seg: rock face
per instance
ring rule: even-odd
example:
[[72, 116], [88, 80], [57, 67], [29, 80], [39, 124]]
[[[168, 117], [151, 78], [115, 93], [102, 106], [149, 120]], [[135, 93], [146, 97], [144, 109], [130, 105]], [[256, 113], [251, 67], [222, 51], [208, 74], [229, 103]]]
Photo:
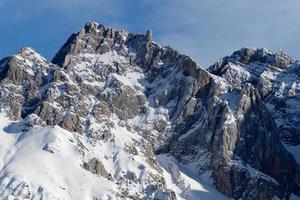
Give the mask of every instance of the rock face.
[[281, 134], [280, 135], [284, 142], [289, 144], [296, 145], [300, 144], [300, 115], [298, 111], [300, 107], [299, 100], [299, 84], [300, 80], [299, 71], [299, 62], [293, 60], [283, 52], [273, 54], [269, 51], [265, 49], [260, 49], [244, 48], [235, 52], [231, 56], [225, 57], [209, 68], [209, 71], [214, 74], [222, 77], [232, 84], [235, 88], [240, 89], [244, 87], [246, 83], [251, 83], [256, 88], [275, 121], [278, 128]]
[[[282, 52], [274, 54], [265, 49], [244, 48], [221, 60], [205, 70], [189, 57], [181, 54], [172, 48], [158, 45], [152, 41], [152, 32], [148, 31], [145, 35], [118, 30], [89, 21], [81, 31], [71, 36], [50, 62], [29, 48], [24, 48], [14, 56], [0, 60], [0, 109], [13, 120], [37, 122], [27, 128], [25, 132], [38, 126], [58, 126], [70, 132], [76, 138], [71, 140], [80, 154], [81, 168], [106, 179], [116, 186], [117, 190], [111, 198], [152, 199], [197, 199], [180, 170], [182, 165], [198, 176], [209, 173], [209, 178], [216, 189], [227, 196], [236, 199], [288, 199], [293, 195], [300, 195], [300, 173], [299, 164], [286, 149], [287, 145], [295, 147], [300, 144], [300, 64]], [[155, 157], [159, 155], [165, 155], [177, 161], [168, 164], [166, 170]], [[58, 154], [60, 148], [50, 142], [44, 145], [43, 149], [55, 155]], [[181, 193], [170, 190], [164, 170], [170, 173], [171, 179]], [[34, 189], [26, 188], [28, 198], [33, 197]], [[112, 155], [103, 154], [109, 148]]]
[[112, 175], [106, 171], [106, 170], [102, 163], [95, 158], [94, 158], [89, 161], [83, 164], [83, 168], [95, 174], [97, 174], [106, 178], [109, 180], [112, 180]]
[[2, 59], [0, 62], [1, 68], [0, 67], [1, 73], [1, 105], [2, 109], [6, 107], [10, 108], [12, 112], [12, 118], [16, 119], [25, 118], [27, 115], [38, 107], [41, 102], [44, 95], [45, 95], [46, 89], [48, 85], [52, 80], [52, 76], [55, 70], [59, 68], [59, 67], [52, 64], [34, 51], [33, 49], [29, 48], [23, 48], [14, 56], [7, 58]]

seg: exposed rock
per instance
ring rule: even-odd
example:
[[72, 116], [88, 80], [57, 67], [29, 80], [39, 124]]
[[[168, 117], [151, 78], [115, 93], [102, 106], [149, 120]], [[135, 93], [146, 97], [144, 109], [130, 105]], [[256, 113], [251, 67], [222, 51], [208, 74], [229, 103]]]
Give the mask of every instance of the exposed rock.
[[60, 124], [61, 127], [67, 130], [74, 132], [82, 133], [83, 129], [81, 123], [82, 125], [81, 119], [77, 115], [73, 113], [70, 113], [65, 116]]
[[135, 173], [130, 171], [129, 170], [125, 176], [125, 177], [131, 181], [135, 182], [136, 184], [138, 181], [138, 179]]
[[154, 200], [175, 200], [177, 199], [176, 197], [176, 193], [175, 195], [174, 191], [168, 190], [166, 191], [159, 191], [155, 193], [155, 195]]
[[[299, 144], [300, 140], [300, 137], [298, 133], [300, 133], [300, 118], [299, 113], [292, 111], [300, 108], [299, 94], [292, 92], [298, 90], [296, 85], [300, 82], [300, 77], [296, 74], [299, 69], [299, 62], [292, 59], [282, 51], [274, 54], [265, 49], [261, 49], [243, 48], [230, 56], [222, 59], [208, 69], [210, 72], [224, 78], [236, 88], [241, 89], [248, 83], [250, 83], [258, 90], [262, 97], [263, 101], [267, 106], [273, 117], [285, 143], [295, 145]], [[286, 102], [283, 105], [282, 102]]]
[[113, 180], [113, 179], [111, 174], [107, 172], [102, 163], [98, 159], [94, 158], [90, 160], [89, 161], [84, 163], [83, 166], [83, 168], [93, 173], [104, 177], [108, 179], [109, 180]]

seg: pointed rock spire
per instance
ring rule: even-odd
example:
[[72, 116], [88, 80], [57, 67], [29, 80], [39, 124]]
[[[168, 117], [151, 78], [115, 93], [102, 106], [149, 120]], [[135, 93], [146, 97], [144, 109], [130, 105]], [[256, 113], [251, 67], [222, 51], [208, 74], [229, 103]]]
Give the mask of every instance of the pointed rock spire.
[[146, 36], [147, 42], [152, 42], [152, 31], [151, 30], [147, 30]]

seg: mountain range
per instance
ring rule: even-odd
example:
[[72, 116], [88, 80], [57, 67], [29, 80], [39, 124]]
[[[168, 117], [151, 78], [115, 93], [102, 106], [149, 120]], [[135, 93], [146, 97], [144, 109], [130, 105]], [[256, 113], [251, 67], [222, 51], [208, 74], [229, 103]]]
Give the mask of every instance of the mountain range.
[[157, 44], [152, 40], [152, 32], [148, 31], [144, 34], [119, 30], [90, 21], [77, 33], [72, 34], [50, 62], [31, 48], [23, 48], [14, 55], [1, 59], [0, 65], [0, 199], [91, 199], [96, 200], [125, 199], [144, 200], [148, 199], [163, 200], [187, 199], [192, 200], [208, 200], [237, 199], [241, 200], [300, 199], [300, 62], [293, 59], [282, 51], [273, 54], [270, 50], [245, 47], [221, 59], [207, 69], [202, 67], [190, 57], [182, 54], [170, 47]]

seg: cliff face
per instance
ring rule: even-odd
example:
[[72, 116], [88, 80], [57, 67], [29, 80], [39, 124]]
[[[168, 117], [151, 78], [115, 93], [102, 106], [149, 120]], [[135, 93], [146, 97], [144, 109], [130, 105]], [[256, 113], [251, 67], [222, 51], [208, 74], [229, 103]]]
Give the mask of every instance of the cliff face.
[[[81, 179], [83, 185], [91, 189], [84, 189], [87, 198], [140, 199], [194, 199], [201, 198], [225, 199], [214, 188], [225, 195], [237, 199], [271, 199], [275, 197], [288, 200], [292, 195], [300, 195], [300, 177], [299, 164], [286, 148], [298, 148], [300, 127], [299, 64], [283, 53], [274, 54], [264, 49], [244, 48], [220, 60], [206, 71], [190, 58], [169, 47], [161, 46], [152, 41], [152, 33], [138, 34], [114, 29], [89, 21], [81, 31], [71, 36], [50, 62], [30, 48], [23, 48], [17, 55], [0, 60], [0, 106], [3, 113], [16, 124], [8, 128], [4, 126], [4, 133], [11, 129], [16, 132], [13, 145], [26, 147], [33, 136], [46, 138], [41, 144], [36, 141], [37, 149], [57, 157], [61, 162], [66, 161], [66, 154], [77, 159], [71, 160], [67, 167], [77, 170], [74, 175], [81, 177], [90, 177], [97, 183], [102, 180], [110, 186], [100, 191], [87, 184], [87, 179]], [[4, 160], [1, 172], [2, 178], [1, 187], [2, 197], [29, 198], [41, 196], [46, 199], [51, 197], [64, 198], [85, 197], [72, 189], [72, 176], [67, 176], [57, 180], [65, 189], [56, 194], [56, 186], [50, 187], [49, 181], [39, 181], [23, 178], [29, 176], [27, 172], [17, 173], [19, 147], [11, 146], [16, 150], [9, 154], [12, 159]], [[210, 182], [212, 194], [201, 194], [199, 187], [203, 178]], [[46, 177], [50, 180], [56, 180], [55, 175], [49, 173]], [[193, 174], [193, 181], [184, 174]], [[56, 139], [47, 140], [53, 134]], [[50, 131], [43, 131], [48, 128], [55, 127]], [[45, 165], [50, 161], [42, 160]], [[50, 171], [57, 166], [50, 166]], [[25, 158], [31, 154], [24, 153]]]
[[276, 123], [276, 124], [279, 129], [281, 137], [286, 144], [299, 145], [300, 122], [299, 107], [299, 95], [297, 92], [299, 89], [299, 62], [293, 60], [283, 52], [273, 54], [269, 51], [265, 49], [258, 49], [244, 48], [239, 51], [233, 53], [231, 56], [225, 57], [209, 68], [210, 72], [224, 78], [237, 88], [243, 88], [246, 83], [251, 83], [258, 91], [264, 103], [267, 107]]

